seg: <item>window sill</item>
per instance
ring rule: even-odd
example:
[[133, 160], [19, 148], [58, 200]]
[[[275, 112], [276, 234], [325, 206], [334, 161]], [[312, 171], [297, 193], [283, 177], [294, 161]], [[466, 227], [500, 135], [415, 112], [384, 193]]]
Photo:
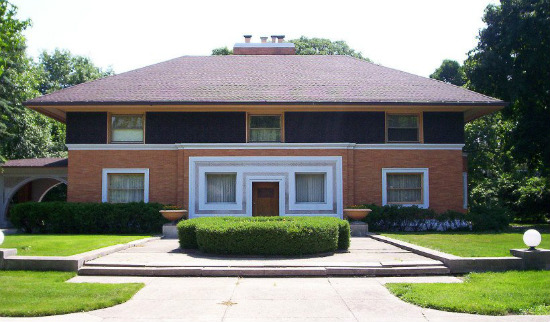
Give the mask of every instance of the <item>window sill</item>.
[[423, 144], [423, 142], [417, 141], [387, 141], [384, 143], [389, 144]]
[[109, 142], [109, 144], [144, 144], [144, 142], [142, 141], [136, 142], [138, 141], [118, 141], [114, 142]]

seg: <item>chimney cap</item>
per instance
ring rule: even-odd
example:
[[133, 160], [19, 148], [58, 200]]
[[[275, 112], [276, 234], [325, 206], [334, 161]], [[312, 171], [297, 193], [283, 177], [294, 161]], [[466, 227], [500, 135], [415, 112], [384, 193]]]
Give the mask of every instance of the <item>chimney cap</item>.
[[250, 38], [253, 36], [249, 34], [245, 34], [244, 37], [245, 38]]

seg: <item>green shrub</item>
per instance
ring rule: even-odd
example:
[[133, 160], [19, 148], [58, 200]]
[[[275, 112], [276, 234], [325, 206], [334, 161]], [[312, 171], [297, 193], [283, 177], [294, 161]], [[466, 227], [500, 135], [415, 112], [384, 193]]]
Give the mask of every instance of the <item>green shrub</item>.
[[177, 225], [178, 234], [180, 246], [183, 249], [198, 249], [197, 241], [196, 236], [196, 224], [198, 221], [198, 219], [193, 219], [191, 220], [184, 220], [180, 221]]
[[512, 218], [510, 211], [505, 207], [495, 204], [480, 204], [470, 206], [468, 214], [468, 219], [472, 224], [473, 230], [480, 231], [501, 231], [507, 228]]
[[35, 202], [28, 202], [14, 205], [10, 208], [9, 217], [12, 224], [28, 233], [60, 233], [83, 234], [125, 234], [148, 233], [160, 233], [163, 224], [167, 222], [159, 213], [163, 205], [156, 203], [131, 203], [121, 204], [99, 203]]
[[207, 253], [253, 255], [301, 255], [335, 251], [337, 249], [348, 249], [350, 237], [349, 223], [340, 219], [327, 217], [211, 217], [202, 217], [181, 222], [177, 225], [181, 248], [197, 248]]
[[349, 249], [351, 237], [350, 225], [348, 221], [346, 220], [338, 220], [339, 231], [338, 238], [338, 249], [341, 250], [345, 250]]

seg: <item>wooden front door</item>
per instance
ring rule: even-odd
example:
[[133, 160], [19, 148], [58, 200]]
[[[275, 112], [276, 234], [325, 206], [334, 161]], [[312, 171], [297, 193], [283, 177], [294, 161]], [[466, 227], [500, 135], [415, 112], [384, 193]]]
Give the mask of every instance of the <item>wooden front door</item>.
[[252, 203], [253, 201], [252, 210], [252, 216], [279, 216], [279, 182], [253, 182], [252, 185]]

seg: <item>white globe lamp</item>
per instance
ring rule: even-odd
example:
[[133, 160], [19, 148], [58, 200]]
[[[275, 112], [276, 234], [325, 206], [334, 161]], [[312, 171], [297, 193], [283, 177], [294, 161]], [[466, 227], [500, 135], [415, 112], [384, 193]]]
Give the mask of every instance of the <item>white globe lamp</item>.
[[529, 247], [529, 250], [535, 250], [535, 246], [536, 248], [541, 242], [541, 235], [537, 230], [533, 229], [529, 229], [524, 233], [523, 238], [524, 243]]
[[0, 229], [0, 245], [3, 243], [4, 239], [4, 234]]

